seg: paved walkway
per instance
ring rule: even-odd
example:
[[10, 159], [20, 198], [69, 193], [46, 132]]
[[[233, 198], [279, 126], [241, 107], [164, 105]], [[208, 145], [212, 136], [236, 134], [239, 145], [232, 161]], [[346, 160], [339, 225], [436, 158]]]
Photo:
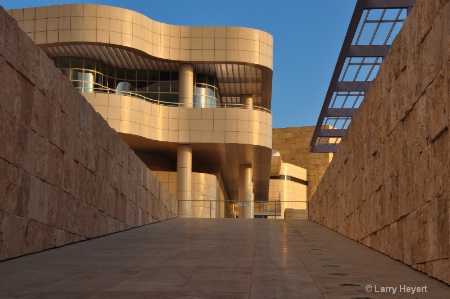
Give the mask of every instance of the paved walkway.
[[[385, 256], [308, 220], [222, 219], [176, 219], [160, 223], [7, 261], [0, 263], [0, 298], [278, 298], [450, 298], [450, 286], [433, 279]], [[411, 294], [404, 286], [428, 292]], [[372, 288], [372, 292], [366, 292], [365, 287]]]

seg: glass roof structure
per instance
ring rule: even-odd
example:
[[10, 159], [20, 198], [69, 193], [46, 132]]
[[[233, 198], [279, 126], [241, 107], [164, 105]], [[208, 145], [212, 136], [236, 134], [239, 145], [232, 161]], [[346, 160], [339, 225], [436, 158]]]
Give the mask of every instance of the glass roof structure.
[[371, 81], [375, 78], [383, 58], [388, 52], [392, 42], [400, 30], [409, 11], [414, 4], [416, 0], [358, 0], [355, 7], [334, 71], [311, 142], [311, 152], [325, 153], [336, 152], [339, 144], [344, 136], [353, 116], [363, 100], [365, 93], [369, 88]]

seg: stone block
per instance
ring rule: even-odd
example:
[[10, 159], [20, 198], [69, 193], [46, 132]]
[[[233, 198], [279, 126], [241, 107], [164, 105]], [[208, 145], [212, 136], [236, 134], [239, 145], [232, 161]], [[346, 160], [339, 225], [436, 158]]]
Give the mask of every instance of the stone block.
[[18, 216], [27, 217], [29, 201], [30, 193], [31, 175], [25, 171], [21, 170], [20, 168], [19, 173], [18, 190], [17, 197], [16, 210], [15, 212]]
[[56, 223], [55, 227], [62, 230], [74, 233], [76, 232], [72, 225], [74, 220], [73, 219], [75, 214], [74, 205], [74, 196], [66, 192], [61, 192], [57, 202]]
[[438, 234], [438, 254], [440, 258], [445, 258], [449, 256], [450, 252], [450, 194], [448, 193], [435, 200], [437, 207], [437, 229], [436, 233]]
[[88, 136], [93, 136], [93, 122], [94, 110], [87, 100], [83, 97], [77, 97], [78, 101], [79, 109], [79, 114], [80, 126], [81, 130], [85, 132]]
[[50, 143], [49, 142], [48, 165], [48, 182], [54, 186], [58, 188], [61, 188], [63, 180], [63, 155], [64, 155], [62, 150], [56, 146]]
[[2, 36], [0, 43], [0, 52], [2, 55], [8, 62], [11, 65], [16, 69], [18, 68], [18, 58], [17, 53], [18, 35], [22, 34], [18, 26], [16, 21], [10, 16], [5, 13], [1, 13], [0, 20], [0, 36]]
[[426, 204], [426, 223], [425, 238], [423, 246], [425, 247], [426, 253], [425, 261], [436, 260], [442, 257], [440, 255], [440, 251], [439, 240], [440, 242], [439, 222], [440, 218], [439, 213], [446, 211], [439, 211], [439, 207], [438, 200], [433, 200]]
[[450, 278], [448, 269], [450, 268], [450, 258], [446, 258], [438, 260], [427, 262], [426, 265], [426, 273], [431, 276], [443, 281], [448, 284], [450, 283]]
[[94, 202], [95, 202], [94, 206], [101, 212], [109, 213], [108, 212], [108, 201], [109, 203], [108, 196], [108, 188], [110, 187], [107, 183], [103, 181], [97, 176], [95, 176], [96, 178], [96, 182], [94, 186], [93, 187], [96, 191], [96, 197]]
[[51, 130], [49, 138], [49, 141], [56, 146], [61, 149], [63, 149], [62, 139], [64, 122], [63, 124], [63, 112], [57, 107], [53, 106], [53, 108], [50, 117], [52, 118], [50, 119], [51, 125]]
[[38, 80], [39, 68], [40, 50], [31, 39], [26, 35], [21, 32], [17, 36], [17, 52], [18, 70], [20, 70], [21, 74], [27, 78], [29, 82], [33, 84], [37, 84]]
[[6, 111], [0, 108], [0, 119], [2, 120], [0, 123], [0, 137], [2, 141], [0, 144], [0, 157], [10, 162], [11, 163], [15, 163], [14, 158], [15, 153], [14, 150], [16, 139], [16, 134], [17, 126], [14, 118]]
[[430, 160], [430, 172], [428, 175], [431, 181], [430, 184], [431, 184], [430, 188], [434, 198], [437, 198], [443, 195], [446, 191], [450, 190], [450, 181], [450, 167], [442, 167], [445, 165], [450, 165], [450, 132], [447, 130], [441, 134], [439, 138], [434, 141], [430, 146], [431, 147]]
[[416, 202], [414, 203], [412, 207], [420, 207], [424, 202], [428, 202], [434, 198], [434, 190], [432, 190], [433, 184], [431, 174], [432, 176], [431, 151], [431, 146], [429, 145], [423, 149], [419, 156], [417, 156], [413, 165], [413, 191], [415, 195]]
[[48, 202], [48, 223], [46, 223], [52, 227], [57, 227], [58, 223], [59, 202], [61, 197], [61, 190], [53, 186], [49, 186], [49, 189], [48, 196], [46, 199]]
[[129, 199], [131, 199], [131, 195], [132, 181], [130, 173], [129, 173], [120, 166], [118, 166], [120, 169], [119, 175], [121, 179], [120, 182], [121, 182], [121, 186], [119, 190], [120, 190], [122, 194], [123, 194]]
[[19, 170], [17, 167], [3, 159], [0, 159], [0, 173], [2, 174], [2, 178], [0, 181], [0, 192], [1, 196], [0, 205], [0, 209], [10, 213], [16, 214], [17, 200], [19, 185]]
[[74, 199], [72, 203], [73, 205], [74, 216], [72, 219], [73, 222], [70, 224], [70, 228], [71, 227], [69, 231], [73, 232], [78, 235], [86, 237], [88, 229], [90, 229], [88, 221], [90, 220], [87, 216], [89, 212], [89, 206], [84, 202], [80, 200], [76, 199]]
[[48, 201], [50, 189], [50, 185], [44, 181], [36, 177], [32, 176], [30, 182], [30, 194], [28, 207], [28, 211], [27, 215], [29, 219], [37, 221], [43, 223], [48, 223], [49, 217], [49, 203]]
[[53, 229], [53, 233], [54, 245], [55, 247], [59, 247], [67, 244], [66, 236], [66, 232], [62, 230], [58, 229], [54, 228], [56, 229]]
[[0, 260], [3, 260], [8, 258], [8, 253], [9, 249], [8, 248], [10, 235], [9, 222], [9, 216], [12, 215], [1, 210], [0, 211]]
[[39, 73], [35, 85], [39, 88], [40, 92], [47, 96], [48, 99], [55, 102], [58, 96], [57, 88], [54, 87], [59, 83], [58, 78], [62, 75], [60, 71], [55, 67], [54, 63], [47, 55], [44, 51], [39, 51]]
[[10, 214], [8, 215], [9, 225], [9, 233], [6, 234], [9, 235], [8, 245], [7, 246], [8, 250], [7, 257], [14, 257], [22, 255], [28, 253], [27, 246], [24, 236], [26, 236], [27, 230], [28, 219], [20, 216]]
[[52, 247], [52, 244], [54, 244], [53, 235], [53, 229], [49, 226], [45, 224], [36, 221], [30, 220], [27, 225], [25, 237], [26, 247], [26, 252], [24, 253], [29, 253], [38, 252]]
[[50, 114], [51, 110], [51, 102], [47, 96], [42, 93], [36, 88], [34, 90], [34, 98], [31, 123], [31, 128], [37, 133], [41, 136], [47, 138], [50, 136], [51, 128]]
[[77, 170], [76, 174], [77, 178], [77, 185], [75, 197], [80, 200], [86, 202], [87, 202], [88, 196], [88, 189], [90, 182], [91, 174], [88, 169], [86, 169], [81, 163], [77, 163]]
[[[9, 136], [5, 138], [8, 148], [13, 149], [13, 157], [10, 161], [16, 165], [20, 168], [26, 169], [32, 173], [36, 162], [31, 160], [31, 156], [26, 157], [30, 153], [28, 147], [32, 145], [28, 138], [36, 139], [38, 137], [36, 133], [32, 132], [29, 128], [23, 125], [23, 123], [18, 123], [16, 122], [13, 134], [14, 140], [8, 140]], [[29, 136], [34, 134], [36, 136]]]
[[83, 235], [88, 238], [92, 238], [96, 236], [96, 227], [98, 219], [98, 211], [94, 208], [88, 205], [84, 206], [85, 222], [81, 224], [83, 227], [84, 232]]
[[107, 216], [107, 233], [109, 234], [115, 232], [119, 231], [116, 229], [117, 225], [117, 220], [111, 216]]
[[117, 219], [118, 213], [116, 209], [118, 209], [118, 207], [117, 207], [120, 195], [118, 191], [112, 187], [108, 185], [107, 188], [108, 211], [108, 215]]
[[427, 89], [428, 109], [427, 119], [428, 129], [428, 139], [431, 143], [440, 136], [444, 131], [448, 129], [449, 123], [449, 114], [448, 110], [449, 100], [449, 83], [448, 85], [449, 76], [446, 69], [443, 69], [434, 79], [433, 81]]
[[93, 133], [94, 133], [94, 136], [96, 144], [104, 150], [106, 151], [108, 147], [107, 146], [108, 142], [107, 141], [107, 137], [111, 130], [111, 129], [105, 120], [97, 113], [95, 113], [93, 117], [93, 125], [95, 129]]
[[409, 234], [413, 236], [409, 239], [413, 241], [410, 243], [411, 249], [411, 256], [413, 264], [425, 262], [427, 259], [427, 246], [426, 242], [428, 241], [427, 232], [428, 228], [427, 221], [428, 212], [430, 207], [430, 203], [426, 203], [425, 205], [411, 213], [410, 212], [411, 217], [410, 222], [411, 225]]
[[69, 154], [65, 153], [64, 152], [62, 159], [62, 189], [68, 193], [73, 195], [77, 195], [77, 188], [78, 176], [77, 174], [78, 164]]
[[115, 207], [115, 213], [114, 217], [120, 221], [122, 223], [124, 223], [126, 219], [126, 215], [127, 201], [126, 197], [124, 195], [120, 194], [117, 198], [116, 200]]
[[20, 84], [19, 76], [15, 69], [4, 59], [0, 55], [0, 67], [2, 71], [2, 87], [0, 90], [0, 108], [2, 108], [10, 114], [10, 115], [15, 116], [21, 113], [16, 110], [20, 109], [20, 89], [16, 88], [21, 85]]

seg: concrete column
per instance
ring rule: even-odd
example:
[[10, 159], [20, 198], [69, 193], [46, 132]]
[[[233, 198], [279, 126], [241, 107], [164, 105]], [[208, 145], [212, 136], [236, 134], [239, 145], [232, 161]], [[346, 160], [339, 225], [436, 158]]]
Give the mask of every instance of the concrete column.
[[183, 104], [181, 107], [193, 108], [193, 95], [194, 73], [194, 69], [192, 64], [180, 64], [179, 67], [179, 103]]
[[241, 95], [240, 99], [240, 103], [244, 105], [252, 106], [253, 104], [253, 95]]
[[191, 145], [179, 144], [177, 151], [177, 198], [179, 202], [178, 218], [192, 218], [192, 206], [191, 197], [192, 175], [192, 149]]
[[240, 165], [239, 180], [239, 188], [238, 193], [239, 201], [247, 202], [245, 206], [239, 208], [239, 218], [254, 218], [253, 190], [252, 177], [252, 169], [250, 165]]

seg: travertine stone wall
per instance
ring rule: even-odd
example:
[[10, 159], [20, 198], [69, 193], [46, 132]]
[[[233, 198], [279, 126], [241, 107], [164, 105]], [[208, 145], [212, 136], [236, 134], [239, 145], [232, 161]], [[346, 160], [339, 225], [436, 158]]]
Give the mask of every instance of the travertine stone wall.
[[349, 237], [386, 254], [445, 282], [450, 283], [450, 136], [449, 129], [450, 3], [446, 0], [418, 0], [395, 40], [357, 114], [353, 119], [344, 139], [310, 203], [310, 218]]
[[176, 199], [167, 192], [155, 177], [118, 135], [79, 93], [75, 91], [70, 82], [55, 68], [53, 63], [19, 28], [16, 22], [0, 7], [0, 225], [0, 260], [6, 259], [150, 223], [175, 217], [177, 213]]
[[272, 148], [280, 151], [281, 156], [284, 162], [293, 164], [300, 167], [307, 169], [307, 174], [308, 188], [307, 195], [308, 201], [313, 196], [320, 181], [332, 159], [333, 155], [328, 153], [310, 153], [310, 144], [314, 131], [315, 127], [311, 126], [307, 127], [274, 128], [272, 132]]

